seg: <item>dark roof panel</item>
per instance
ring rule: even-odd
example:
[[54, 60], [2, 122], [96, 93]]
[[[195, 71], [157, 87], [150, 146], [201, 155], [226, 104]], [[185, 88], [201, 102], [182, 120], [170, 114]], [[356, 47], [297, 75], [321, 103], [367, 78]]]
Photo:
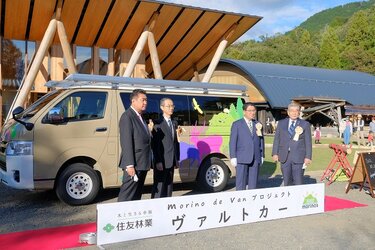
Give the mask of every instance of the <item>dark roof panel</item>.
[[366, 73], [344, 70], [335, 70], [298, 66], [284, 65], [225, 59], [220, 61], [231, 64], [239, 68], [247, 74], [256, 86], [266, 98], [272, 108], [286, 108], [293, 98], [303, 96], [326, 97], [328, 96], [336, 98], [341, 98], [354, 105], [375, 105], [375, 100], [374, 96], [375, 90], [375, 76]]

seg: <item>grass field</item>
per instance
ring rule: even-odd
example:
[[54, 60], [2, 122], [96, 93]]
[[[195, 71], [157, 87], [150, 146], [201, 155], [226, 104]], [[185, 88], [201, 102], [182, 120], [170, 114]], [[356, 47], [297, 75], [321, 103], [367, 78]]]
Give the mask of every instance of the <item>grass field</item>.
[[[342, 140], [338, 138], [323, 138], [321, 141], [322, 144], [317, 145], [313, 144], [313, 158], [311, 163], [306, 170], [306, 172], [313, 171], [319, 171], [323, 172], [327, 167], [331, 160], [334, 156], [334, 151], [329, 148], [329, 144], [342, 144]], [[277, 165], [273, 162], [271, 154], [272, 154], [272, 150], [273, 136], [266, 136], [265, 141], [267, 145], [265, 151], [266, 156], [265, 161], [261, 169], [260, 174], [266, 176], [281, 175], [280, 164], [279, 162]], [[349, 163], [354, 167], [353, 160], [355, 153], [358, 149], [353, 149], [352, 153], [347, 156]], [[367, 150], [363, 148], [362, 150]]]

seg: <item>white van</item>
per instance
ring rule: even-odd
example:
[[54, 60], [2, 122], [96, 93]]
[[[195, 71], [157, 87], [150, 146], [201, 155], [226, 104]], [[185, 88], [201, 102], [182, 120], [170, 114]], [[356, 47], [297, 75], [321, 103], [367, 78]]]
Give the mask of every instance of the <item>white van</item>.
[[[13, 111], [13, 118], [4, 125], [1, 136], [0, 169], [0, 178], [2, 183], [13, 188], [34, 190], [47, 189], [54, 189], [61, 200], [70, 205], [78, 205], [87, 204], [93, 201], [101, 188], [119, 187], [122, 182], [122, 171], [118, 166], [120, 154], [119, 129], [119, 120], [122, 114], [130, 105], [129, 95], [134, 88], [146, 89], [148, 100], [146, 119], [157, 119], [161, 114], [159, 103], [161, 98], [168, 97], [172, 99], [175, 105], [174, 118], [183, 129], [180, 144], [181, 153], [179, 170], [175, 172], [174, 182], [197, 182], [200, 187], [209, 192], [222, 191], [226, 185], [229, 177], [235, 175], [235, 170], [228, 161], [230, 125], [234, 121], [242, 116], [242, 105], [246, 98], [246, 86], [189, 82], [88, 75], [75, 74], [60, 82], [48, 82], [47, 86], [53, 90], [26, 109], [19, 107]], [[146, 184], [152, 184], [152, 169], [146, 180]]]

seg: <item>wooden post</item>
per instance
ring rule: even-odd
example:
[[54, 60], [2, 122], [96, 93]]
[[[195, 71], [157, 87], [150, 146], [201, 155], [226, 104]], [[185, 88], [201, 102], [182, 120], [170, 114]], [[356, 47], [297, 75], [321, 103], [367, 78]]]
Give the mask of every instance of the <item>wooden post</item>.
[[69, 43], [67, 37], [64, 25], [63, 24], [61, 21], [57, 21], [57, 28], [58, 34], [60, 41], [62, 49], [67, 65], [69, 73], [69, 74], [73, 74], [77, 72], [73, 58], [73, 56], [71, 48]]
[[119, 71], [119, 75], [122, 76], [124, 75], [125, 69], [127, 67], [129, 60], [131, 56], [131, 50], [127, 49], [121, 49], [120, 52], [120, 60]]
[[91, 55], [92, 54], [91, 58], [92, 62], [92, 70], [93, 74], [98, 75], [99, 75], [99, 70], [100, 72], [99, 65], [99, 47], [95, 46], [93, 48], [92, 46], [92, 51]]
[[114, 52], [114, 50], [115, 49], [112, 48], [108, 49], [108, 60], [107, 75], [110, 76], [114, 76], [115, 70]]
[[230, 29], [227, 31], [219, 45], [215, 53], [207, 70], [202, 80], [202, 82], [209, 82], [215, 70], [224, 51], [228, 43], [228, 39], [231, 37], [235, 30], [237, 26], [237, 24], [233, 24]]
[[193, 65], [194, 74], [194, 78], [196, 82], [200, 82], [200, 79], [198, 70], [196, 64]]
[[[49, 74], [48, 71], [48, 64], [49, 60], [48, 55], [45, 55], [43, 59], [42, 63], [40, 67], [37, 75], [34, 81], [34, 88], [35, 92], [42, 92], [46, 93], [47, 91], [47, 87], [43, 85], [48, 81]], [[37, 50], [39, 48], [40, 44], [39, 42], [35, 42], [35, 50]]]
[[[56, 32], [56, 20], [52, 19], [49, 24], [41, 42], [40, 46], [36, 54], [29, 71], [25, 78], [24, 83], [19, 91], [18, 95], [13, 102], [12, 106], [9, 112], [11, 114], [14, 108], [19, 106], [23, 106], [28, 97], [29, 94], [44, 57], [48, 50]], [[9, 116], [8, 114], [7, 120]]]
[[50, 57], [51, 55], [50, 70], [50, 76], [51, 80], [59, 81], [64, 79], [64, 62], [62, 49], [60, 45], [58, 44], [51, 46]]
[[155, 77], [155, 79], [163, 79], [161, 68], [156, 45], [154, 35], [152, 32], [149, 32], [148, 35], [148, 44], [150, 53], [150, 57], [154, 73]]
[[202, 82], [209, 82], [215, 70], [222, 55], [228, 43], [228, 40], [224, 39], [220, 42], [220, 43], [215, 53], [207, 70], [202, 80]]
[[125, 77], [130, 77], [133, 72], [134, 69], [137, 62], [140, 57], [146, 42], [148, 38], [149, 31], [146, 28], [141, 35], [139, 39], [131, 57], [123, 75]]

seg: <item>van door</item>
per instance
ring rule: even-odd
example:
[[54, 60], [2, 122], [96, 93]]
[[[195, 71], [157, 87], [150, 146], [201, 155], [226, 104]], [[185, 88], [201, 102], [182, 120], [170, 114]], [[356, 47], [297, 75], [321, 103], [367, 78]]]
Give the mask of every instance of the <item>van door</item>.
[[[111, 99], [111, 91], [95, 90], [75, 90], [73, 91], [68, 91], [64, 97], [58, 100], [43, 116], [39, 118], [34, 128], [35, 137], [34, 152], [34, 159], [35, 173], [34, 178], [36, 182], [50, 182], [54, 180], [62, 164], [67, 162], [74, 163], [75, 161], [84, 162], [102, 171], [105, 168], [113, 167], [107, 165], [102, 159], [103, 152], [106, 147], [111, 123], [111, 111], [109, 103]], [[64, 121], [56, 124], [48, 118], [48, 111], [53, 109], [58, 110], [62, 110]], [[112, 170], [116, 172], [116, 167]], [[106, 171], [106, 175], [111, 170]]]

